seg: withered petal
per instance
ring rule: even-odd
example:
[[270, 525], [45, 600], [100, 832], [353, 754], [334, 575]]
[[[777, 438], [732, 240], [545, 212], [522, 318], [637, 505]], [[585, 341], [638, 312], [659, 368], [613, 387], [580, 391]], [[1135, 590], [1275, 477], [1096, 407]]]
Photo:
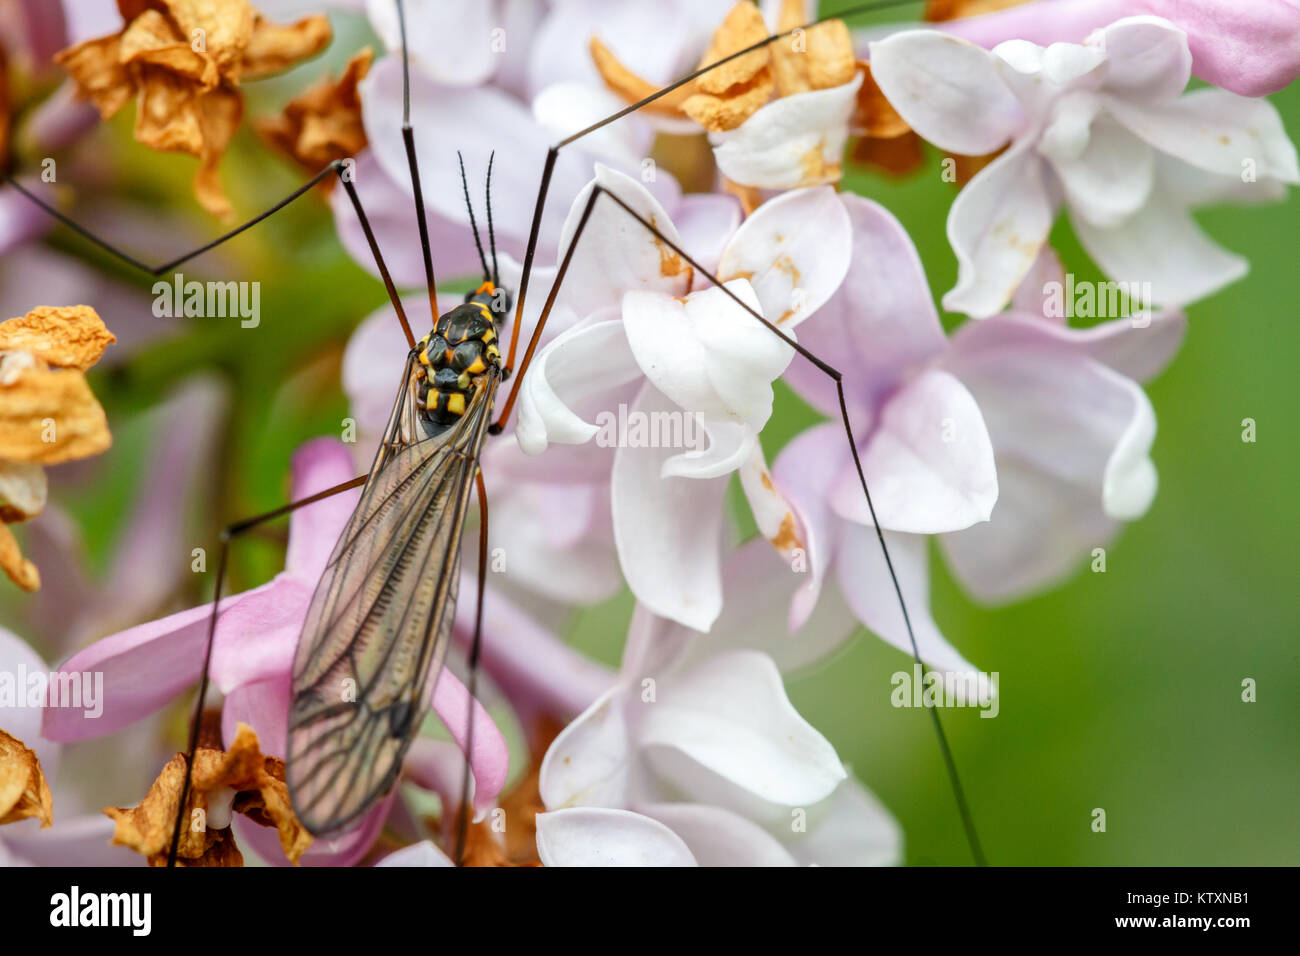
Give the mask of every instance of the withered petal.
[[16, 738], [0, 729], [0, 825], [34, 817], [39, 818], [42, 829], [52, 826], [52, 797], [37, 755]]
[[328, 18], [322, 15], [313, 15], [301, 19], [290, 25], [276, 25], [261, 17], [257, 17], [251, 39], [241, 61], [240, 76], [254, 78], [280, 72], [301, 61], [319, 54], [332, 40], [332, 30]]
[[135, 91], [134, 82], [120, 61], [120, 33], [110, 36], [89, 40], [67, 48], [54, 55], [55, 62], [64, 68], [77, 86], [78, 95], [92, 103], [104, 119], [111, 117], [129, 101]]
[[[740, 0], [729, 12], [712, 38], [711, 45], [700, 61], [700, 67], [709, 65], [767, 38], [768, 32], [761, 13], [756, 5], [746, 0]], [[700, 93], [720, 95], [725, 93], [733, 87], [751, 83], [769, 63], [770, 51], [768, 47], [762, 47], [728, 62], [701, 76], [696, 82]]]
[[85, 371], [98, 362], [107, 346], [115, 342], [116, 338], [107, 328], [95, 310], [89, 305], [58, 307], [37, 307], [22, 317], [12, 318], [0, 323], [0, 351], [23, 350], [52, 366]]
[[0, 458], [16, 461], [51, 464], [98, 454], [112, 445], [104, 411], [91, 391], [83, 374], [77, 369], [51, 369], [40, 361], [18, 371], [7, 384], [0, 385]]
[[[608, 47], [593, 35], [589, 42], [589, 49], [594, 64], [608, 89], [629, 103], [634, 103], [656, 92], [658, 87], [634, 73], [622, 64]], [[681, 105], [696, 91], [695, 83], [688, 83], [659, 98], [644, 108], [646, 112], [677, 117], [683, 116]]]
[[770, 99], [774, 86], [774, 80], [770, 68], [764, 67], [748, 82], [732, 88], [723, 96], [706, 93], [697, 93], [688, 98], [683, 105], [684, 112], [712, 133], [734, 129], [739, 126]]

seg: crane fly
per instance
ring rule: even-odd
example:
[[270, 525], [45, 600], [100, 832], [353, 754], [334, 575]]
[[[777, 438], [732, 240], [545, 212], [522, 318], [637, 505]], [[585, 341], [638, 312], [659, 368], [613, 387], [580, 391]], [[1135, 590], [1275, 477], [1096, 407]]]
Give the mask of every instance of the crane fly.
[[[459, 863], [467, 826], [476, 678], [480, 647], [487, 532], [487, 500], [478, 461], [483, 444], [508, 418], [580, 239], [597, 201], [613, 203], [760, 323], [835, 382], [844, 431], [917, 663], [924, 669], [902, 591], [875, 513], [847, 411], [841, 373], [770, 322], [615, 193], [595, 183], [568, 245], [505, 402], [492, 420], [498, 388], [514, 370], [523, 311], [552, 173], [560, 150], [739, 57], [815, 26], [831, 16], [776, 34], [722, 57], [552, 145], [546, 155], [516, 296], [500, 287], [491, 217], [491, 160], [488, 167], [487, 220], [492, 268], [480, 240], [462, 161], [461, 177], [484, 280], [460, 305], [441, 315], [437, 307], [432, 255], [410, 115], [410, 83], [404, 5], [395, 0], [402, 47], [404, 139], [434, 327], [417, 342], [362, 203], [342, 160], [332, 162], [274, 206], [197, 249], [152, 268], [55, 209], [8, 174], [7, 181], [48, 214], [127, 264], [156, 277], [230, 240], [295, 201], [331, 175], [337, 176], [351, 202], [409, 348], [389, 420], [368, 474], [227, 527], [223, 533], [203, 666], [190, 728], [185, 777], [166, 864], [176, 865], [207, 686], [229, 541], [241, 532], [337, 493], [359, 487], [363, 490], [314, 591], [293, 661], [285, 772], [295, 813], [307, 829], [317, 836], [332, 836], [353, 824], [395, 786], [407, 752], [431, 706], [432, 691], [443, 669], [457, 597], [463, 531], [477, 486], [480, 508], [478, 619], [468, 658], [468, 714], [456, 853]], [[973, 858], [985, 862], [937, 710], [928, 708]], [[878, 0], [838, 12], [838, 18], [898, 6], [913, 0]], [[510, 345], [504, 357], [499, 343], [509, 323]]]

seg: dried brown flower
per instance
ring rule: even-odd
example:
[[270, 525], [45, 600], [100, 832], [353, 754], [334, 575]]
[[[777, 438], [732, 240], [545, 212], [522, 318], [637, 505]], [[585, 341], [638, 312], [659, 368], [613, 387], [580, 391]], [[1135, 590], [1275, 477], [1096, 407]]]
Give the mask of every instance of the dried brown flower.
[[6, 824], [33, 817], [40, 818], [42, 829], [52, 826], [52, 798], [37, 755], [16, 738], [0, 729], [0, 824]]
[[[260, 825], [276, 827], [285, 856], [295, 865], [314, 840], [292, 812], [282, 760], [262, 755], [255, 732], [242, 722], [228, 751], [201, 745], [197, 750], [184, 819], [191, 823], [181, 834], [177, 854], [178, 866], [240, 866], [244, 862], [228, 827], [218, 828], [205, 825], [209, 811], [226, 801], [232, 812], [241, 813]], [[185, 781], [186, 762], [183, 754], [177, 754], [163, 769], [140, 804], [131, 809], [108, 807], [103, 812], [115, 821], [113, 843], [126, 846], [146, 856], [151, 867], [167, 864], [177, 811]]]
[[275, 73], [320, 52], [330, 41], [331, 29], [325, 16], [309, 16], [287, 27], [267, 22], [246, 0], [118, 0], [126, 26], [119, 34], [86, 41], [61, 51], [55, 58], [75, 81], [82, 96], [92, 102], [106, 120], [135, 96], [137, 103], [135, 140], [155, 150], [184, 152], [201, 160], [194, 186], [196, 198], [206, 210], [225, 219], [233, 212], [218, 179], [218, 165], [242, 118], [243, 102], [238, 89], [239, 81]]

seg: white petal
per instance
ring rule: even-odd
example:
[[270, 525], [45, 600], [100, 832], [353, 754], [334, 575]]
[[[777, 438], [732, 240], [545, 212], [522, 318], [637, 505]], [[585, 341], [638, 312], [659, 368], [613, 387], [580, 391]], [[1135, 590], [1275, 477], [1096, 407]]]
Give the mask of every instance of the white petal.
[[1104, 118], [1093, 123], [1087, 147], [1076, 159], [1052, 161], [1053, 169], [1061, 179], [1071, 210], [1096, 225], [1105, 226], [1118, 224], [1141, 208], [1149, 198], [1154, 183], [1155, 153], [1149, 146], [1117, 123]]
[[[887, 643], [912, 656], [913, 650], [898, 598], [875, 529], [855, 524], [844, 526], [842, 543], [837, 556], [838, 577], [844, 595], [860, 621]], [[972, 673], [977, 670], [944, 639], [930, 613], [927, 537], [886, 532], [885, 538], [894, 570], [898, 577], [921, 658], [930, 666], [943, 672]]]
[[[806, 807], [823, 800], [847, 774], [830, 743], [798, 714], [786, 695], [779, 672], [770, 657], [753, 650], [733, 650], [714, 655], [684, 672], [659, 677], [656, 702], [646, 704], [638, 741], [648, 762], [668, 781], [697, 801], [731, 807], [744, 812], [750, 799], [779, 808]], [[778, 813], [778, 819], [788, 820], [788, 813]]]
[[[611, 497], [615, 539], [624, 575], [635, 597], [656, 613], [701, 631], [707, 631], [720, 611], [722, 598], [720, 575], [723, 504], [727, 478], [700, 479], [662, 476], [663, 465], [675, 449], [647, 447], [618, 447], [611, 477]], [[646, 384], [628, 413], [652, 417], [676, 411], [676, 406], [653, 386]]]
[[547, 867], [566, 866], [664, 867], [697, 865], [686, 844], [664, 824], [643, 815], [624, 810], [597, 808], [574, 808], [538, 814], [536, 818], [538, 852], [542, 863]]
[[1000, 76], [993, 55], [970, 42], [929, 30], [899, 31], [884, 40], [870, 44], [871, 74], [889, 101], [915, 131], [941, 149], [965, 155], [981, 155], [993, 152], [1015, 135], [1025, 124], [1025, 117], [1017, 101]]
[[621, 323], [617, 321], [595, 321], [575, 326], [537, 353], [520, 390], [519, 416], [515, 434], [521, 449], [529, 455], [541, 454], [550, 442], [580, 445], [591, 440], [599, 431], [598, 426], [583, 419], [573, 410], [576, 405], [607, 392], [619, 385], [635, 380], [640, 374]]
[[815, 824], [803, 838], [790, 841], [789, 845], [799, 862], [806, 865], [829, 866], [889, 866], [901, 863], [903, 836], [900, 825], [884, 805], [855, 778], [850, 777], [840, 785]]
[[[495, 70], [498, 58], [491, 47], [494, 41], [492, 30], [499, 25], [494, 16], [494, 4], [486, 1], [459, 3], [442, 0], [405, 0], [406, 34], [410, 59], [433, 80], [451, 85], [476, 86], [484, 82]], [[401, 44], [397, 4], [388, 0], [368, 0], [366, 6], [371, 25], [390, 51], [400, 52]]]
[[26, 706], [27, 686], [16, 684], [20, 673], [50, 675], [51, 669], [26, 642], [0, 625], [0, 670], [14, 685], [14, 706], [0, 707], [0, 726], [37, 754], [43, 772], [49, 781], [54, 779], [62, 749], [60, 745], [41, 736], [43, 706]]
[[770, 833], [746, 818], [716, 806], [685, 803], [657, 803], [637, 806], [640, 812], [670, 827], [687, 845], [700, 866], [778, 867], [795, 865], [795, 859]]
[[1248, 261], [1219, 247], [1200, 228], [1185, 208], [1168, 197], [1157, 188], [1145, 206], [1121, 224], [1106, 228], [1097, 227], [1080, 217], [1071, 217], [1080, 242], [1109, 278], [1121, 282], [1136, 283], [1135, 287], [1150, 292], [1144, 298], [1157, 305], [1178, 306], [1199, 300], [1245, 275], [1248, 270]]
[[[756, 320], [752, 314], [721, 288], [713, 287], [681, 299], [661, 293], [628, 292], [623, 300], [623, 318], [628, 342], [638, 364], [649, 380], [682, 410], [701, 413], [708, 419], [745, 424], [757, 432], [771, 415], [773, 396], [771, 383], [787, 367], [794, 353], [792, 348]], [[735, 279], [724, 287], [751, 309], [759, 312], [759, 301], [747, 279]]]
[[550, 810], [576, 806], [623, 806], [626, 802], [631, 755], [624, 709], [627, 689], [619, 684], [606, 692], [559, 734], [548, 749], [539, 772], [539, 793], [543, 803]]
[[[684, 295], [689, 288], [693, 271], [680, 257], [607, 195], [597, 199], [574, 252], [563, 288], [563, 299], [583, 316], [604, 307], [618, 305], [628, 290], [656, 291], [675, 296]], [[557, 261], [561, 263], [579, 225], [591, 192], [598, 185], [614, 195], [680, 247], [681, 239], [663, 206], [646, 188], [630, 177], [597, 162], [595, 178], [577, 193], [562, 230]]]
[[[977, 402], [960, 380], [945, 371], [928, 369], [901, 390], [883, 409], [880, 424], [863, 453], [863, 465], [880, 525], [887, 530], [924, 534], [957, 530], [988, 519], [999, 496], [992, 444]], [[871, 518], [855, 468], [843, 468], [832, 494], [832, 506], [846, 520], [869, 525]]]
[[454, 867], [455, 863], [430, 840], [425, 840], [406, 847], [388, 855], [375, 865], [379, 867]]
[[1287, 135], [1276, 108], [1266, 100], [1240, 96], [1220, 89], [1210, 88], [1193, 91], [1171, 102], [1155, 104], [1139, 103], [1113, 96], [1106, 97], [1107, 108], [1115, 118], [1157, 149], [1204, 170], [1240, 178], [1249, 167], [1259, 180], [1274, 178], [1290, 183], [1300, 182], [1296, 149]]
[[848, 212], [830, 186], [787, 192], [765, 203], [746, 220], [723, 251], [718, 274], [725, 281], [732, 277], [748, 277], [761, 303], [763, 315], [786, 330], [793, 328], [813, 313], [835, 293], [845, 278], [853, 251], [853, 231]]
[[[741, 468], [752, 456], [758, 445], [757, 433], [748, 425], [731, 422], [711, 420], [700, 415], [681, 414], [683, 445], [689, 449], [667, 459], [660, 469], [663, 478], [678, 477], [701, 479], [725, 477]], [[678, 419], [669, 418], [666, 430], [662, 425], [659, 429], [660, 440], [675, 438]], [[692, 444], [705, 446], [692, 448]]]
[[836, 87], [793, 94], [770, 102], [759, 108], [736, 129], [713, 135], [714, 155], [720, 172], [734, 182], [750, 187], [785, 190], [837, 181], [858, 90], [864, 80], [860, 72], [848, 82]]
[[978, 173], [961, 191], [951, 208], [947, 222], [947, 235], [959, 262], [958, 284], [943, 297], [944, 308], [981, 318], [997, 313], [1009, 300], [1034, 263], [1049, 233], [1055, 210], [1043, 178], [1042, 161], [1032, 149], [1032, 139], [1017, 144]]

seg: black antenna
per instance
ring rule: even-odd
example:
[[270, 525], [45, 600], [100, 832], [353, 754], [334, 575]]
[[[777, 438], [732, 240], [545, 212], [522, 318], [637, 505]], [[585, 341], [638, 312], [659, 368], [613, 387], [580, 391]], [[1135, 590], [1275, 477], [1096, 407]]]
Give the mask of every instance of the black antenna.
[[492, 216], [491, 191], [491, 176], [495, 152], [494, 149], [490, 155], [487, 172], [486, 201], [487, 219], [492, 262], [492, 280], [495, 287], [500, 284]]
[[489, 271], [477, 227], [471, 200], [469, 194], [465, 169], [462, 155], [458, 149], [457, 153], [462, 181], [463, 190], [475, 242], [482, 267], [485, 281], [491, 281], [492, 276]]

